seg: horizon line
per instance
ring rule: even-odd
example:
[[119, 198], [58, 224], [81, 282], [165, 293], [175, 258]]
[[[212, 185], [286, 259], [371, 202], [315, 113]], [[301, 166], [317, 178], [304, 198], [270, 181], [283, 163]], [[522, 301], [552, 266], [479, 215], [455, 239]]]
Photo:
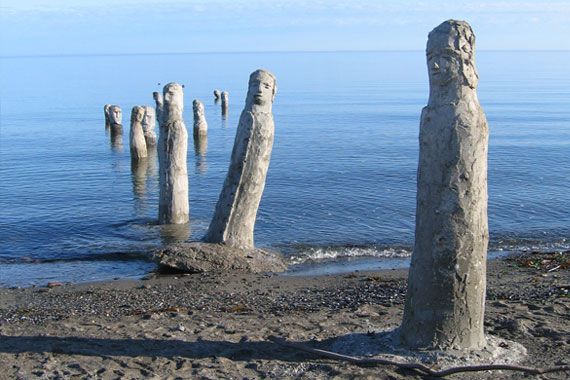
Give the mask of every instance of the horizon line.
[[[181, 55], [236, 54], [271, 54], [294, 53], [348, 53], [371, 52], [424, 52], [424, 49], [420, 50], [412, 49], [364, 49], [360, 50], [341, 49], [337, 50], [280, 50], [258, 51], [211, 51], [189, 52], [146, 52], [124, 53], [73, 53], [51, 54], [33, 54], [11, 55], [0, 55], [0, 59], [29, 58], [50, 58], [75, 57], [134, 56], [167, 55]], [[570, 49], [481, 49], [476, 52], [570, 52]]]

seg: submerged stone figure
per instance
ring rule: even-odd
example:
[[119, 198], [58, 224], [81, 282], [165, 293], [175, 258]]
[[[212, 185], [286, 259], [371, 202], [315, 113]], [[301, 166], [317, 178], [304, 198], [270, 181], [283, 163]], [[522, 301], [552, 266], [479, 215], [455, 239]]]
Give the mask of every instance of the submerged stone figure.
[[153, 107], [149, 106], [143, 106], [145, 112], [144, 117], [142, 122], [142, 126], [146, 143], [147, 149], [156, 146], [157, 139], [155, 129], [155, 111]]
[[221, 95], [219, 89], [218, 91], [217, 89], [213, 91], [214, 97], [215, 97], [215, 101], [216, 103], [219, 102], [220, 98]]
[[111, 105], [110, 104], [106, 104], [104, 107], [105, 123], [105, 128], [106, 130], [110, 128], [109, 107], [110, 109]]
[[111, 135], [118, 135], [123, 133], [122, 118], [122, 111], [120, 107], [116, 105], [111, 105], [108, 110], [109, 110], [109, 119], [110, 125]]
[[478, 79], [474, 58], [475, 37], [470, 26], [466, 22], [449, 20], [436, 27], [428, 36], [427, 50], [430, 90], [428, 105], [422, 110], [420, 129], [420, 151], [418, 169], [415, 242], [409, 274], [404, 317], [399, 330], [403, 345], [418, 349], [481, 349], [485, 344], [483, 323], [486, 283], [486, 256], [488, 240], [487, 201], [487, 155], [489, 131], [487, 121], [476, 94]]
[[142, 125], [145, 113], [144, 107], [140, 106], [133, 106], [131, 115], [130, 134], [130, 147], [131, 159], [137, 161], [143, 159], [147, 157], [147, 148]]
[[193, 104], [193, 113], [194, 119], [193, 134], [195, 138], [206, 136], [208, 127], [205, 117], [204, 112], [204, 105], [198, 99], [194, 99]]
[[250, 75], [248, 92], [245, 107], [241, 115], [237, 130], [229, 168], [215, 211], [214, 215], [204, 240], [211, 243], [223, 243], [231, 247], [249, 249], [254, 247], [254, 239], [253, 234], [257, 211], [263, 192], [272, 149], [274, 134], [274, 123], [271, 111], [273, 101], [277, 88], [274, 75], [268, 71], [262, 70], [257, 70]]
[[163, 100], [162, 95], [158, 92], [153, 92], [153, 97], [155, 101], [156, 107], [156, 117], [160, 127], [161, 123], [161, 119], [163, 111]]
[[168, 83], [163, 90], [164, 99], [159, 117], [160, 125], [158, 148], [159, 162], [159, 182], [160, 186], [159, 209], [159, 224], [183, 224], [189, 221], [188, 179], [187, 166], [187, 152], [188, 136], [182, 116], [183, 110], [183, 89], [178, 83]]
[[229, 107], [229, 95], [227, 91], [223, 91], [221, 94], [221, 103], [222, 113], [223, 115], [227, 115]]

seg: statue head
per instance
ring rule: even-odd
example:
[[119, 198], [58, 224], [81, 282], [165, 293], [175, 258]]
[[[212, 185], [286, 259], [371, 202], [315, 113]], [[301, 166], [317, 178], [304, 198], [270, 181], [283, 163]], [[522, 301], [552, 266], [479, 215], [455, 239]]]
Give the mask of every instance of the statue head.
[[197, 99], [194, 99], [193, 102], [193, 112], [195, 117], [202, 116], [204, 115], [204, 107], [202, 102]]
[[140, 106], [135, 106], [132, 108], [131, 117], [131, 123], [136, 122], [141, 123], [141, 125], [144, 118], [145, 112], [144, 107]]
[[260, 69], [255, 71], [250, 75], [248, 89], [248, 93], [246, 99], [246, 109], [250, 109], [254, 112], [271, 112], [272, 105], [277, 89], [275, 76], [271, 72]]
[[213, 91], [214, 96], [216, 100], [220, 98], [220, 94], [221, 96], [219, 89], [218, 91], [217, 89]]
[[155, 111], [153, 107], [151, 106], [143, 106], [144, 110], [144, 115], [142, 123], [143, 126], [150, 128], [154, 128], [155, 120]]
[[177, 118], [181, 119], [183, 110], [183, 90], [182, 86], [177, 83], [171, 82], [164, 86], [163, 91], [164, 112], [167, 114], [169, 119]]
[[109, 108], [109, 119], [111, 124], [121, 124], [122, 122], [122, 111], [120, 107], [116, 105], [111, 105]]
[[467, 22], [452, 20], [447, 20], [431, 31], [428, 36], [427, 49], [426, 47], [430, 86], [446, 86], [454, 83], [458, 86], [467, 86], [473, 89], [477, 87], [478, 81], [478, 76], [475, 65], [474, 54], [475, 35]]

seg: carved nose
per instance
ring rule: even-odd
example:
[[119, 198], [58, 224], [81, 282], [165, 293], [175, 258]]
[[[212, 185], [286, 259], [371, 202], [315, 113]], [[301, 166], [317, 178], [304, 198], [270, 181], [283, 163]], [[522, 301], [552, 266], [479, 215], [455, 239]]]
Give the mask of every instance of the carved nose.
[[434, 61], [433, 65], [433, 69], [435, 70], [439, 70], [440, 67], [439, 66], [436, 61], [435, 63]]

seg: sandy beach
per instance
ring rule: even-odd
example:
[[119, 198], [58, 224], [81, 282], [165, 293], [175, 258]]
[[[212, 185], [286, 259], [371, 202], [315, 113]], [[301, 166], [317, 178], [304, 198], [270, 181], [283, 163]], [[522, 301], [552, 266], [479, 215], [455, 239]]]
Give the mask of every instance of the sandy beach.
[[[81, 284], [54, 284], [43, 288], [0, 289], [0, 379], [7, 379], [318, 379], [390, 379], [429, 378], [419, 373], [390, 366], [362, 366], [320, 357], [278, 345], [268, 340], [270, 335], [324, 350], [342, 350], [342, 339], [353, 336], [363, 339], [398, 326], [402, 318], [407, 270], [389, 270], [314, 277], [298, 277], [266, 274], [256, 275], [238, 273], [149, 275], [144, 280]], [[485, 325], [487, 334], [521, 343], [529, 352], [521, 364], [533, 367], [545, 367], [570, 364], [570, 252], [520, 254], [488, 262], [488, 284]], [[521, 379], [530, 376], [518, 372], [503, 371], [457, 374], [449, 377], [460, 379]], [[568, 379], [570, 372], [557, 372], [534, 377], [546, 379]]]

